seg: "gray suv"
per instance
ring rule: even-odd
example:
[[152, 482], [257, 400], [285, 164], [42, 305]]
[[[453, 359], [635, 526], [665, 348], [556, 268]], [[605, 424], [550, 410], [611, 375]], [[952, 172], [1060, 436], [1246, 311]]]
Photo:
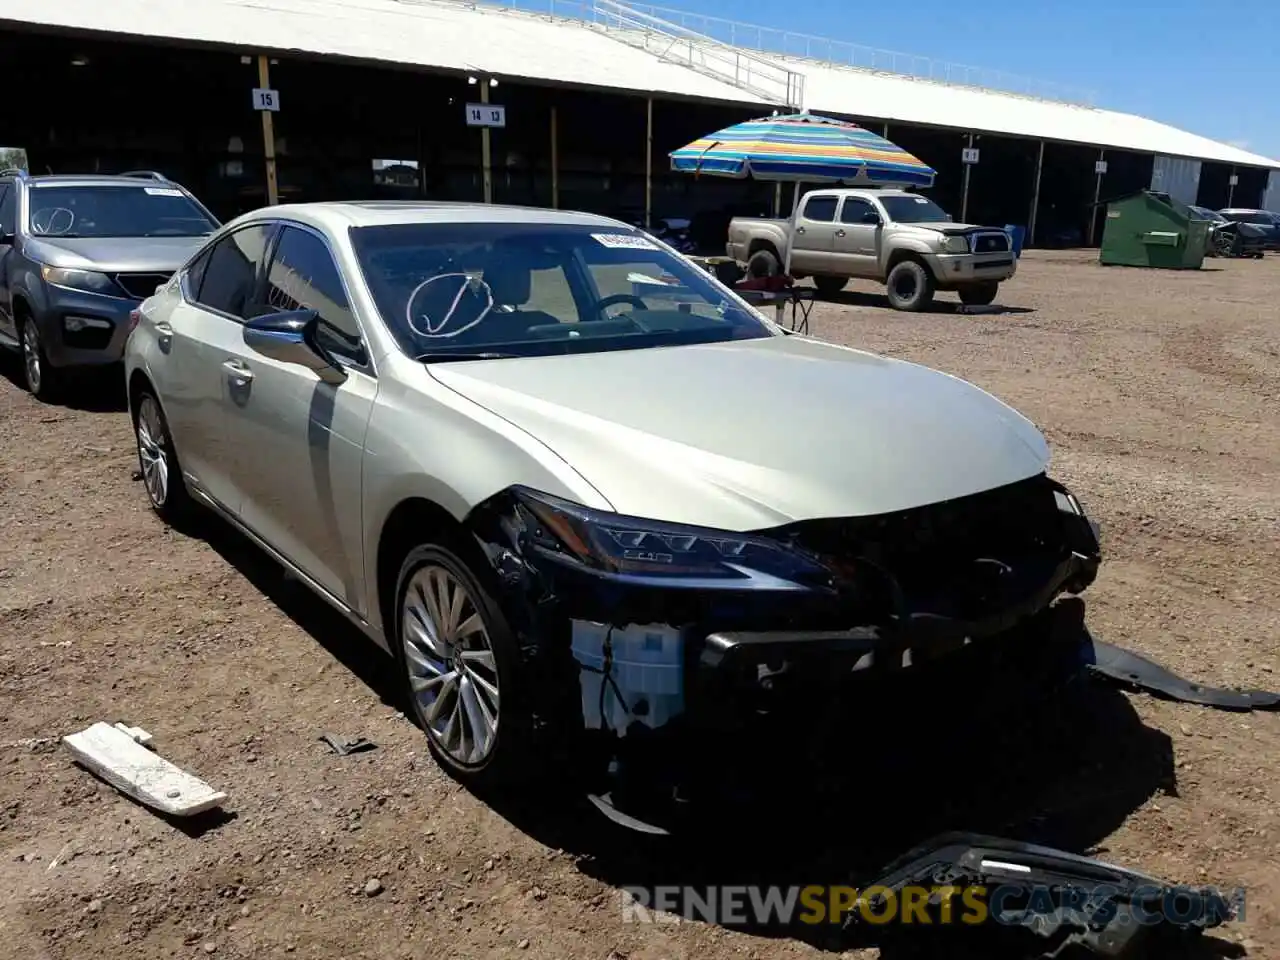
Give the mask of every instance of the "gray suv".
[[40, 400], [54, 400], [68, 368], [119, 362], [129, 330], [131, 312], [182, 266], [220, 224], [187, 190], [154, 172], [112, 176], [30, 176], [18, 170], [0, 174], [0, 347], [22, 351], [27, 386]]

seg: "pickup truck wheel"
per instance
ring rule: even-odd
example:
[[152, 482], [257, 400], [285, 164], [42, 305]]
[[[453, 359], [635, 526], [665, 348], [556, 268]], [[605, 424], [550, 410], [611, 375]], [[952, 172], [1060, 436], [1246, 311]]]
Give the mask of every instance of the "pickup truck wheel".
[[781, 265], [776, 254], [771, 249], [761, 249], [752, 254], [747, 263], [747, 273], [750, 278], [762, 278], [776, 276], [781, 273]]
[[999, 286], [997, 282], [986, 281], [963, 286], [958, 289], [959, 298], [965, 306], [983, 306], [991, 304], [997, 295]]
[[825, 297], [832, 297], [844, 290], [847, 283], [847, 278], [827, 275], [815, 275], [813, 281], [818, 293]]
[[904, 260], [896, 265], [890, 272], [886, 282], [888, 299], [892, 308], [903, 311], [923, 311], [934, 298], [935, 284], [932, 276], [925, 266], [915, 260]]

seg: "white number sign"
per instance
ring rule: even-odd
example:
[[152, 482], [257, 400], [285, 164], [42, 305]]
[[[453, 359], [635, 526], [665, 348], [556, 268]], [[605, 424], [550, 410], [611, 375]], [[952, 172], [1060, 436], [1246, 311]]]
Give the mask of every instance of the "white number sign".
[[465, 104], [466, 121], [467, 125], [473, 127], [481, 127], [502, 128], [506, 127], [505, 106], [492, 104], [474, 103]]
[[279, 92], [273, 89], [254, 88], [252, 92], [254, 110], [261, 111], [279, 112], [280, 107]]
[[1095, 174], [1099, 175], [1103, 175], [1107, 173], [1107, 161], [1103, 160], [1097, 160], [1095, 163]]
[[972, 165], [978, 163], [980, 153], [978, 148], [963, 148], [962, 153], [962, 163]]

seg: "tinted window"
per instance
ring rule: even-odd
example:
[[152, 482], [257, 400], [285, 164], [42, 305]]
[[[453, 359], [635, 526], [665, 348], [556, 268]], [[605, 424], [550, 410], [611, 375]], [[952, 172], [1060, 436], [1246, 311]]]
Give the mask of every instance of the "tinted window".
[[803, 212], [804, 217], [812, 221], [834, 222], [838, 198], [833, 196], [810, 197], [806, 202]]
[[1270, 215], [1262, 212], [1229, 212], [1224, 215], [1231, 221], [1260, 225], [1272, 225], [1274, 222]]
[[207, 262], [203, 267], [203, 274], [195, 299], [202, 305], [235, 317], [244, 318], [254, 290], [257, 266], [261, 261], [269, 234], [268, 226], [259, 225], [238, 230], [219, 241], [207, 255]]
[[780, 335], [703, 270], [663, 249], [639, 231], [620, 226], [543, 223], [475, 223], [415, 223], [351, 229], [351, 237], [359, 264], [381, 315], [403, 350], [411, 356], [488, 353], [522, 356], [593, 352], [726, 341]]
[[16, 209], [16, 191], [8, 184], [0, 184], [0, 233], [15, 233]]
[[862, 198], [850, 197], [845, 199], [841, 212], [841, 222], [848, 224], [860, 224], [866, 222], [865, 218], [867, 214], [872, 214], [878, 222], [879, 217], [877, 212], [870, 202]]
[[926, 197], [918, 195], [892, 195], [879, 198], [890, 220], [899, 223], [928, 222], [943, 222], [950, 219], [942, 208]]
[[317, 311], [319, 317], [318, 336], [324, 346], [337, 354], [364, 361], [359, 327], [354, 317], [336, 265], [327, 247], [321, 239], [306, 231], [285, 226], [278, 242], [268, 274], [267, 301], [274, 310], [287, 311], [308, 308]]
[[81, 237], [184, 237], [209, 235], [218, 226], [178, 188], [162, 185], [104, 185], [90, 186], [51, 184], [39, 184], [30, 189], [28, 218], [30, 231], [36, 236]]

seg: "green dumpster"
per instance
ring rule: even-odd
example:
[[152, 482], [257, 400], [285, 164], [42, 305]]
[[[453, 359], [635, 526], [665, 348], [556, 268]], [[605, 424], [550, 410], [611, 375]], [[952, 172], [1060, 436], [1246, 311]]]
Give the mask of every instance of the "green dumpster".
[[1099, 258], [1102, 264], [1175, 269], [1199, 269], [1206, 253], [1210, 230], [1209, 222], [1201, 219], [1186, 205], [1161, 192], [1146, 190], [1107, 202], [1107, 211]]

